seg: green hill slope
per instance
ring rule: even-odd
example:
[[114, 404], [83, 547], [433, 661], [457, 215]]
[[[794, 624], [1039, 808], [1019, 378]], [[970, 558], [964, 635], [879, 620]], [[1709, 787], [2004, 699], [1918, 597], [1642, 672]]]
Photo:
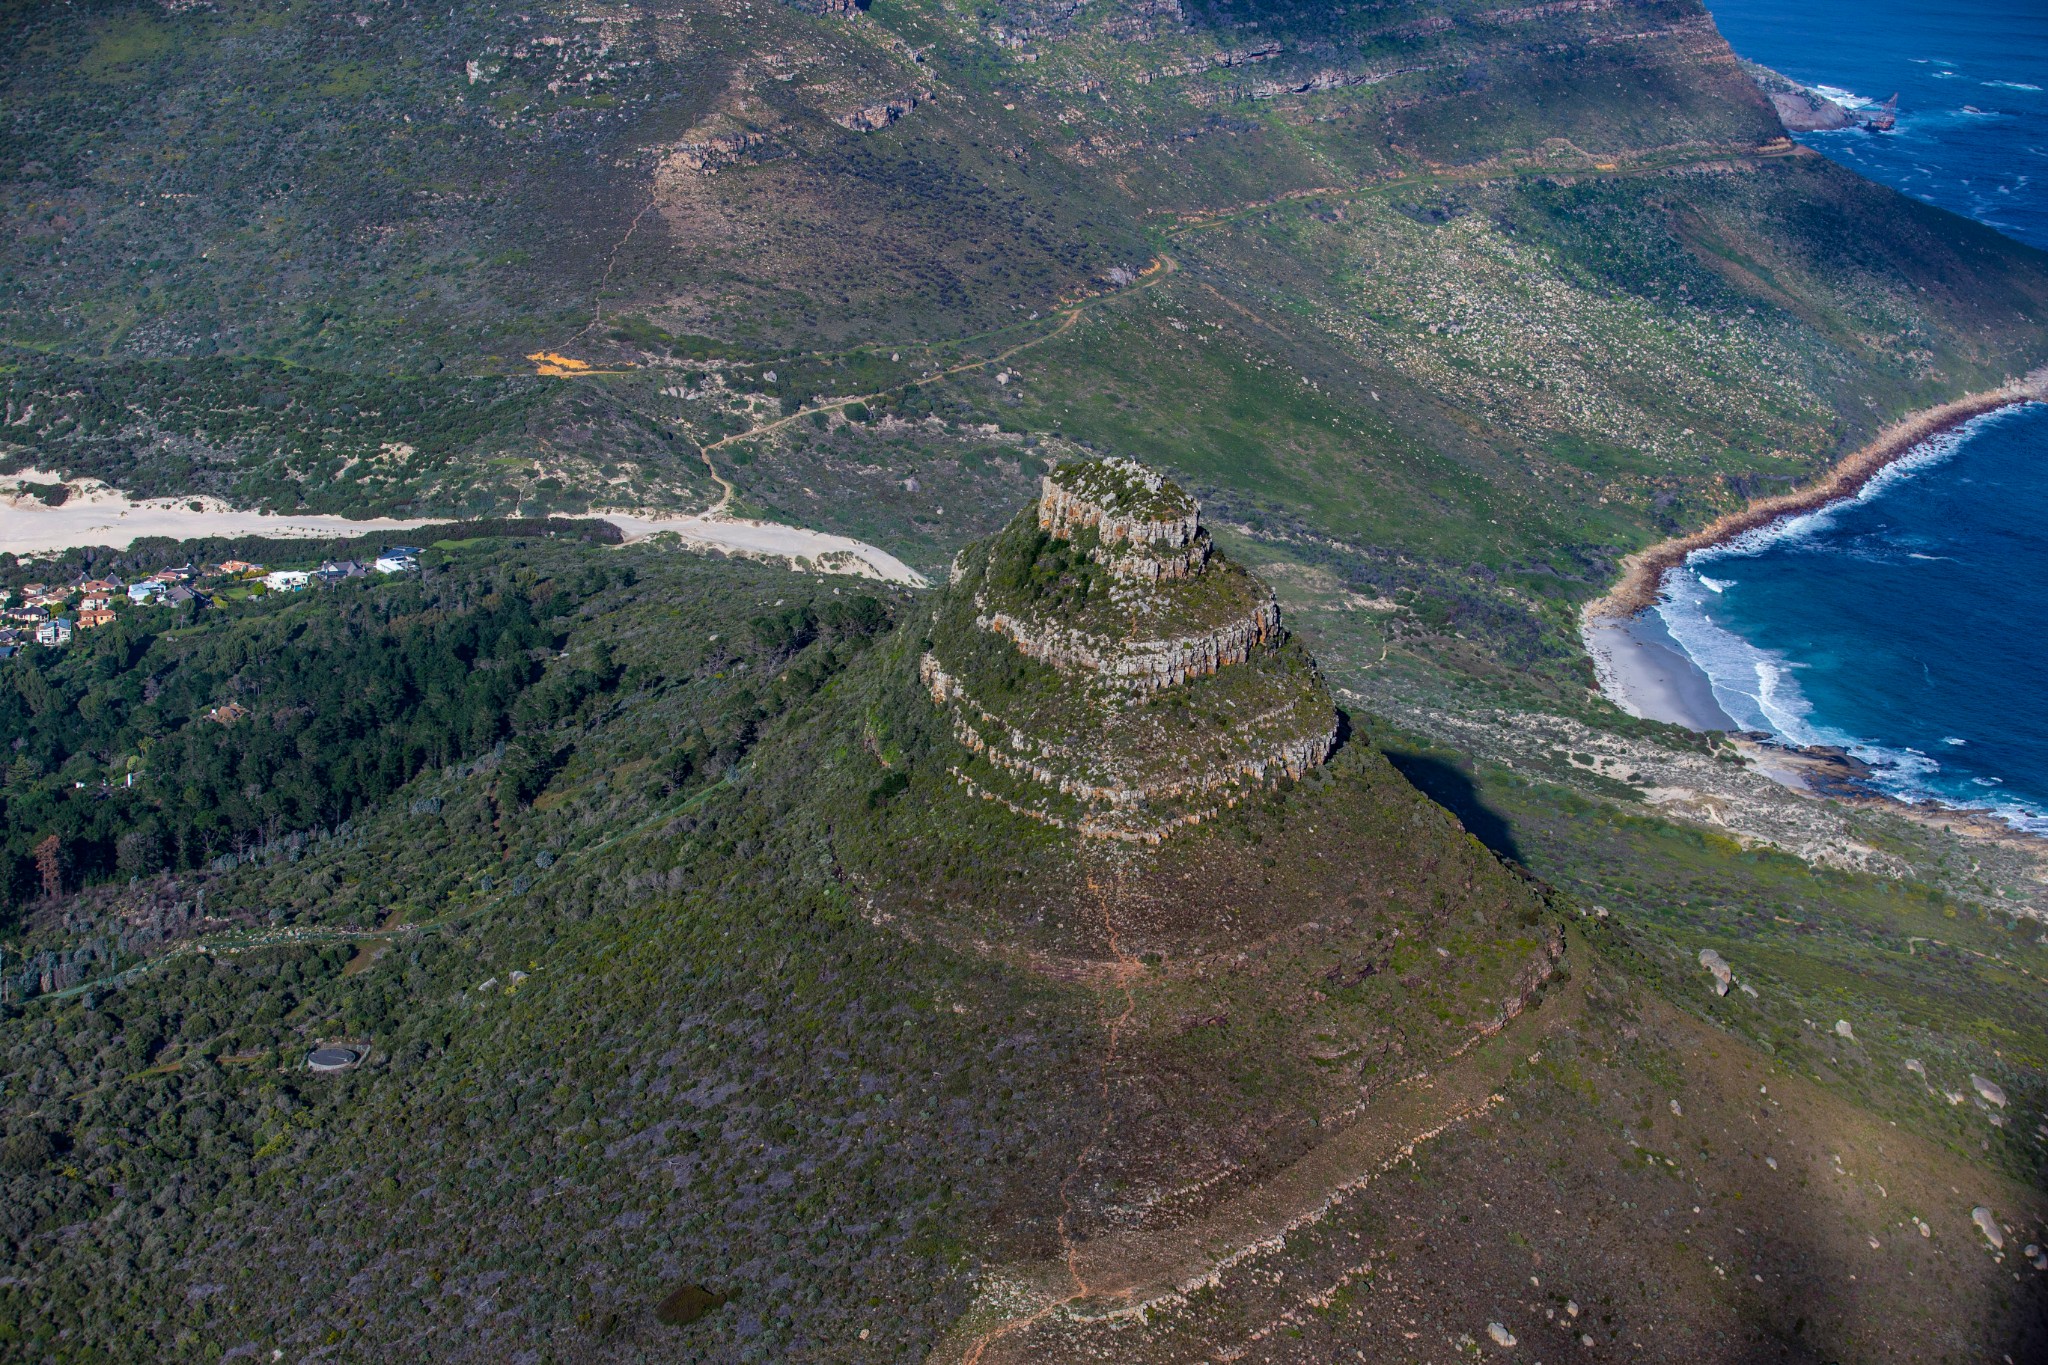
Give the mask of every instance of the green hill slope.
[[[5, 786], [15, 931], [7, 951], [0, 1159], [7, 1194], [0, 1335], [31, 1359], [217, 1359], [224, 1350], [489, 1360], [536, 1348], [557, 1359], [1200, 1359], [1256, 1341], [1288, 1361], [1505, 1331], [1653, 1341], [1660, 1359], [1875, 1358], [1882, 1342], [1933, 1355], [2027, 1348], [2036, 1299], [2008, 1276], [2043, 1214], [2029, 1189], [2040, 1100], [2016, 1065], [2037, 1045], [2039, 1014], [2004, 985], [2036, 952], [1938, 894], [1901, 911], [1883, 878], [1838, 875], [1822, 893], [1877, 938], [1835, 937], [1811, 962], [1881, 962], [1894, 916], [1933, 915], [1952, 957], [1887, 985], [1940, 1085], [1986, 1067], [2011, 1087], [2009, 1123], [1978, 1151], [1946, 1107], [1870, 1083], [1896, 1043], [1861, 1014], [1854, 1044], [1758, 1028], [1736, 994], [1705, 1023], [1658, 1000], [1714, 998], [1670, 964], [1663, 927], [1596, 918], [1492, 855], [1355, 730], [1322, 761], [1241, 785], [1229, 805], [1155, 843], [1083, 835], [976, 792], [953, 712], [919, 670], [949, 603], [863, 598], [852, 585], [662, 551], [487, 538], [430, 550], [422, 579], [335, 588], [90, 634], [74, 650], [6, 662], [8, 725], [25, 740]], [[1730, 878], [1805, 874], [1580, 815], [1578, 821], [1644, 844], [1623, 866], [1656, 879], [1702, 863], [1723, 898], [1749, 896]], [[196, 846], [182, 815], [215, 751], [248, 778], [247, 810]], [[1804, 958], [1756, 959], [1746, 936], [1721, 941], [1775, 1010]], [[93, 814], [58, 841], [59, 896], [42, 896], [34, 840], [69, 799]], [[418, 750], [414, 706], [470, 711], [456, 748]], [[344, 710], [357, 688], [320, 651], [417, 681]], [[2011, 1227], [2001, 1265], [1968, 1219], [1979, 1201]], [[1976, 1061], [1973, 1019], [1989, 1010], [2010, 1061]], [[319, 1045], [359, 1057], [339, 1074], [307, 1068]], [[69, 784], [111, 766], [140, 779], [94, 791]], [[1164, 688], [1197, 697], [1244, 661]], [[247, 704], [225, 732], [206, 713], [226, 694]]]
[[[124, 623], [0, 662], [5, 939], [0, 941], [0, 1340], [25, 1359], [1066, 1360], [1440, 1360], [1457, 1353], [1694, 1361], [2038, 1358], [2044, 1161], [2042, 863], [2031, 845], [1780, 791], [1716, 741], [1630, 720], [1591, 696], [1575, 617], [1629, 551], [1810, 477], [1893, 418], [2048, 360], [2048, 258], [1793, 148], [1696, 3], [984, 3], [417, 6], [213, 2], [10, 7], [0, 14], [0, 464], [275, 507], [427, 515], [711, 505], [871, 539], [947, 585], [922, 598], [758, 565], [493, 535], [434, 547], [423, 576]], [[1142, 504], [1143, 549], [1030, 510], [1045, 476]], [[5, 584], [150, 570], [202, 552], [148, 544], [31, 563], [0, 555]], [[1099, 455], [1146, 461], [1140, 484], [1108, 491]], [[342, 1073], [306, 1068], [320, 1044], [360, 1053]]]

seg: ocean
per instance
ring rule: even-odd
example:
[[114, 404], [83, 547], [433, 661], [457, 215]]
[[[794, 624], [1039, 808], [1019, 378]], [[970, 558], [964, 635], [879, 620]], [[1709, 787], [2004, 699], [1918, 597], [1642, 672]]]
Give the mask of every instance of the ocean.
[[1821, 91], [1852, 110], [1869, 110], [1898, 94], [1898, 120], [1892, 134], [1873, 134], [1857, 129], [1799, 135], [1799, 141], [1870, 178], [1940, 207], [1977, 219], [2032, 245], [2048, 249], [2048, 5], [2038, 0], [1801, 0], [1725, 0], [1709, 7], [1720, 30], [1739, 54]]
[[[2048, 835], [2048, 722], [2040, 680], [2048, 670], [2048, 406], [2035, 404], [1990, 415], [1926, 444], [1871, 482], [1856, 498], [1782, 521], [1699, 555], [1668, 577], [1659, 613], [1669, 634], [1708, 676], [1721, 706], [1740, 724], [1804, 745], [1840, 745], [1876, 767], [1875, 785], [1897, 797], [1993, 811], [2017, 827]], [[1872, 179], [2048, 250], [2048, 4], [1946, 0], [1941, 6], [1884, 0], [1806, 2], [1739, 0], [1713, 6], [1714, 17], [1737, 52], [1861, 109], [1899, 93], [1897, 131], [1885, 136], [1856, 130], [1801, 135], [1801, 141]]]

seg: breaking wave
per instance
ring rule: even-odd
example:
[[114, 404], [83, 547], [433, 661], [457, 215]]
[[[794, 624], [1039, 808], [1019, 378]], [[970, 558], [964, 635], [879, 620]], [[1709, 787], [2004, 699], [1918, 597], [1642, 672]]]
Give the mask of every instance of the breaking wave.
[[[2048, 835], [2048, 801], [2031, 801], [2002, 778], [1971, 769], [1962, 737], [1936, 729], [1922, 739], [1907, 729], [1884, 742], [1861, 730], [1840, 692], [1838, 675], [1830, 675], [1829, 708], [1818, 709], [1801, 680], [1816, 664], [1797, 650], [1766, 647], [1725, 624], [1735, 608], [1729, 595], [1752, 575], [1728, 576], [1729, 560], [1760, 558], [1770, 551], [1799, 550], [1806, 582], [1838, 582], [1834, 571], [1814, 566], [1816, 554], [1848, 571], [1846, 563], [1956, 563], [1954, 556], [1902, 551], [1900, 526], [1875, 531], [1864, 517], [1844, 527], [1844, 515], [1954, 457], [1970, 440], [2026, 411], [2039, 417], [2038, 404], [1987, 414], [1922, 443], [1867, 482], [1856, 494], [1757, 528], [1724, 544], [1696, 552], [1665, 576], [1657, 613], [1670, 637], [1707, 677], [1719, 705], [1740, 724], [1798, 746], [1838, 746], [1872, 767], [1871, 785], [1895, 799], [1989, 812], [2016, 828]], [[1838, 674], [1844, 658], [1860, 657], [1854, 640], [1819, 657]], [[1781, 555], [1756, 566], [1764, 584], [1789, 571]], [[1909, 609], [1952, 610], [1938, 603], [1913, 603]], [[1950, 676], [1962, 661], [1935, 659]], [[1905, 543], [1916, 543], [1925, 532], [1911, 532]], [[1942, 752], [1948, 764], [1929, 755], [1928, 749]], [[1818, 683], [1828, 669], [1809, 675]]]

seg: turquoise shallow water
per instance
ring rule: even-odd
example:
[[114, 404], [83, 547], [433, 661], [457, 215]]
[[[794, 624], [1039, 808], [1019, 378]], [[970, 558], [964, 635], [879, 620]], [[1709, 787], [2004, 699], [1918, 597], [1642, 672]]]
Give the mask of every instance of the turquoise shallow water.
[[[1718, 701], [1740, 723], [1802, 744], [1841, 744], [1877, 766], [1879, 786], [1902, 798], [1993, 809], [2020, 827], [2048, 834], [2048, 827], [2048, 460], [2048, 406], [2032, 405], [1983, 418], [1920, 449], [1845, 503], [1781, 522], [1699, 556], [1668, 578], [1660, 614], [1671, 636], [1711, 678]], [[1856, 131], [1803, 135], [1801, 140], [1872, 179], [2048, 248], [2048, 5], [2036, 0], [1855, 0], [1726, 0], [1711, 9], [1736, 51], [1860, 107], [1899, 92], [1898, 131], [1886, 136]]]
[[1878, 767], [1878, 784], [1896, 796], [1993, 809], [2020, 827], [2048, 834], [2048, 467], [2048, 405], [2034, 404], [1979, 419], [1891, 467], [1852, 501], [1783, 521], [1692, 559], [1668, 578], [1660, 614], [1673, 637], [1708, 674], [1722, 707], [1744, 727], [1769, 730], [1799, 744], [1841, 744]]

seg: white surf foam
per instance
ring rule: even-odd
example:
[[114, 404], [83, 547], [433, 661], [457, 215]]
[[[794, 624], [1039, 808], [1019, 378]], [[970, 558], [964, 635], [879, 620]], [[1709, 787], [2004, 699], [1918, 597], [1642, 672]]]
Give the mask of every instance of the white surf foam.
[[[1799, 661], [1781, 652], [1762, 648], [1715, 622], [1707, 607], [1738, 580], [1711, 578], [1702, 566], [1756, 554], [1771, 546], [1797, 542], [1827, 530], [1845, 507], [1864, 501], [1947, 460], [1971, 437], [2017, 410], [2010, 407], [1980, 416], [1927, 440], [1874, 476], [1855, 494], [1813, 510], [1788, 516], [1717, 546], [1694, 552], [1665, 576], [1656, 610], [1671, 638], [1707, 676], [1719, 705], [1746, 728], [1765, 731], [1790, 744], [1839, 746], [1872, 767], [1871, 785], [1897, 799], [1955, 809], [1987, 810], [2014, 828], [2048, 835], [2048, 812], [2019, 801], [1964, 800], [1940, 788], [1941, 764], [1918, 749], [1885, 747], [1815, 717], [1811, 703], [1798, 686]], [[1959, 747], [1966, 741], [1950, 736], [1943, 742]]]
[[1852, 110], [1873, 109], [1879, 107], [1879, 102], [1843, 88], [1824, 84], [1812, 86], [1814, 91], [1836, 104]]
[[1887, 489], [1951, 458], [1968, 440], [1991, 424], [2007, 419], [2025, 405], [2017, 405], [1981, 415], [1920, 443], [1899, 459], [1885, 466], [1855, 493], [1811, 510], [1792, 514], [1742, 534], [1720, 544], [1689, 553], [1685, 564], [1692, 568], [1724, 559], [1753, 555], [1769, 547], [1799, 541], [1831, 527], [1835, 518], [1847, 507], [1875, 498]]

